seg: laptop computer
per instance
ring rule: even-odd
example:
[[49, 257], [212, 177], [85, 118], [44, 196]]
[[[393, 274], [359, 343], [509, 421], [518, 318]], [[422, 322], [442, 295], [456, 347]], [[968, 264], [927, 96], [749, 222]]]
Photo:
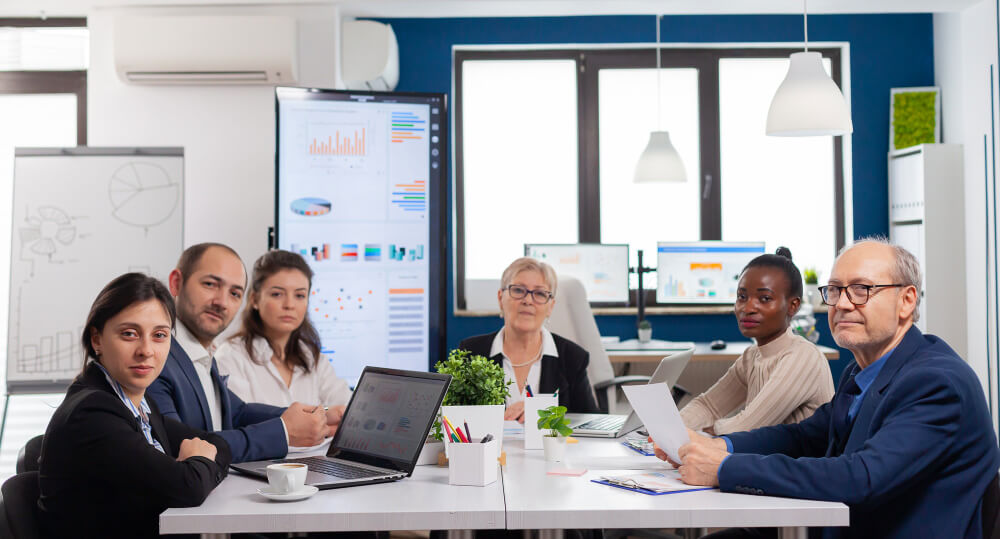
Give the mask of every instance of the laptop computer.
[[[573, 430], [573, 435], [581, 437], [593, 437], [616, 438], [640, 428], [643, 424], [633, 410], [628, 415], [612, 414], [586, 414], [574, 413], [566, 414], [566, 418], [570, 420], [570, 426]], [[662, 358], [648, 383], [666, 383], [671, 389], [694, 354], [694, 348], [671, 355]]]
[[335, 488], [395, 481], [411, 475], [425, 440], [451, 381], [451, 375], [373, 367], [365, 367], [346, 409], [341, 423], [325, 456], [302, 457], [248, 462], [230, 465], [233, 469], [252, 476], [266, 479], [266, 466], [281, 462], [305, 463], [309, 467], [305, 483], [323, 489]]

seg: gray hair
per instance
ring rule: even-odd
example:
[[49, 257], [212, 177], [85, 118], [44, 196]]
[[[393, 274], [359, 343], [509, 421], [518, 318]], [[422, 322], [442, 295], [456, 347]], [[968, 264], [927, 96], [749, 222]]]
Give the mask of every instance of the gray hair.
[[919, 321], [919, 310], [922, 294], [922, 273], [919, 262], [915, 256], [906, 249], [896, 244], [891, 243], [885, 236], [879, 235], [861, 237], [853, 243], [842, 248], [838, 254], [838, 256], [853, 247], [863, 243], [873, 243], [886, 246], [892, 250], [894, 257], [894, 266], [892, 272], [892, 278], [895, 284], [916, 287], [916, 302], [912, 318], [913, 323]]
[[518, 274], [524, 271], [536, 271], [541, 274], [553, 297], [555, 297], [557, 285], [557, 278], [555, 270], [548, 264], [529, 257], [521, 257], [512, 262], [504, 271], [501, 278], [501, 289], [506, 289]]

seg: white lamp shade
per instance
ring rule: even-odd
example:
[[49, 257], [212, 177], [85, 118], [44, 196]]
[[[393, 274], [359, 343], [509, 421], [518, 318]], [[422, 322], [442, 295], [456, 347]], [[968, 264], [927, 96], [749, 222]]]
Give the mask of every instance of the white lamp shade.
[[806, 136], [843, 135], [851, 133], [853, 129], [850, 110], [840, 90], [824, 69], [821, 54], [814, 52], [798, 52], [791, 55], [788, 73], [776, 92], [769, 108], [766, 125], [766, 134], [770, 136]]
[[634, 183], [657, 182], [686, 182], [686, 171], [679, 155], [670, 140], [669, 133], [665, 131], [653, 131], [650, 135], [649, 143], [641, 155], [636, 167], [634, 179]]

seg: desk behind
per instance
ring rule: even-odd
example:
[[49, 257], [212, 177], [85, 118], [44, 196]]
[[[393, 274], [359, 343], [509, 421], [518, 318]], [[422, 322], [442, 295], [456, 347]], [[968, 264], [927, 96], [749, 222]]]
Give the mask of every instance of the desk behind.
[[[606, 346], [609, 359], [612, 364], [621, 363], [658, 363], [662, 357], [681, 348], [676, 349], [668, 346], [655, 349], [631, 345], [628, 340], [624, 343], [618, 343]], [[713, 350], [708, 342], [696, 342], [694, 355], [691, 361], [734, 361], [753, 343], [749, 341], [729, 341], [725, 349]], [[817, 346], [828, 360], [835, 360], [840, 358], [839, 350], [823, 346]]]

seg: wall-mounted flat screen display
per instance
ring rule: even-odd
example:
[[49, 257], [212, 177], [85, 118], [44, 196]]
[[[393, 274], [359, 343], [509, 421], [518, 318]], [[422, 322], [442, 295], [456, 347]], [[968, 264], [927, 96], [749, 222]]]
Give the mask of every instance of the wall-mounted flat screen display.
[[444, 230], [444, 199], [447, 113], [445, 95], [338, 91], [277, 87], [276, 92], [276, 247], [301, 254], [316, 273], [309, 296], [309, 315], [322, 340], [322, 352], [341, 376], [354, 385], [365, 365], [428, 371], [431, 359], [439, 357], [443, 348]]

